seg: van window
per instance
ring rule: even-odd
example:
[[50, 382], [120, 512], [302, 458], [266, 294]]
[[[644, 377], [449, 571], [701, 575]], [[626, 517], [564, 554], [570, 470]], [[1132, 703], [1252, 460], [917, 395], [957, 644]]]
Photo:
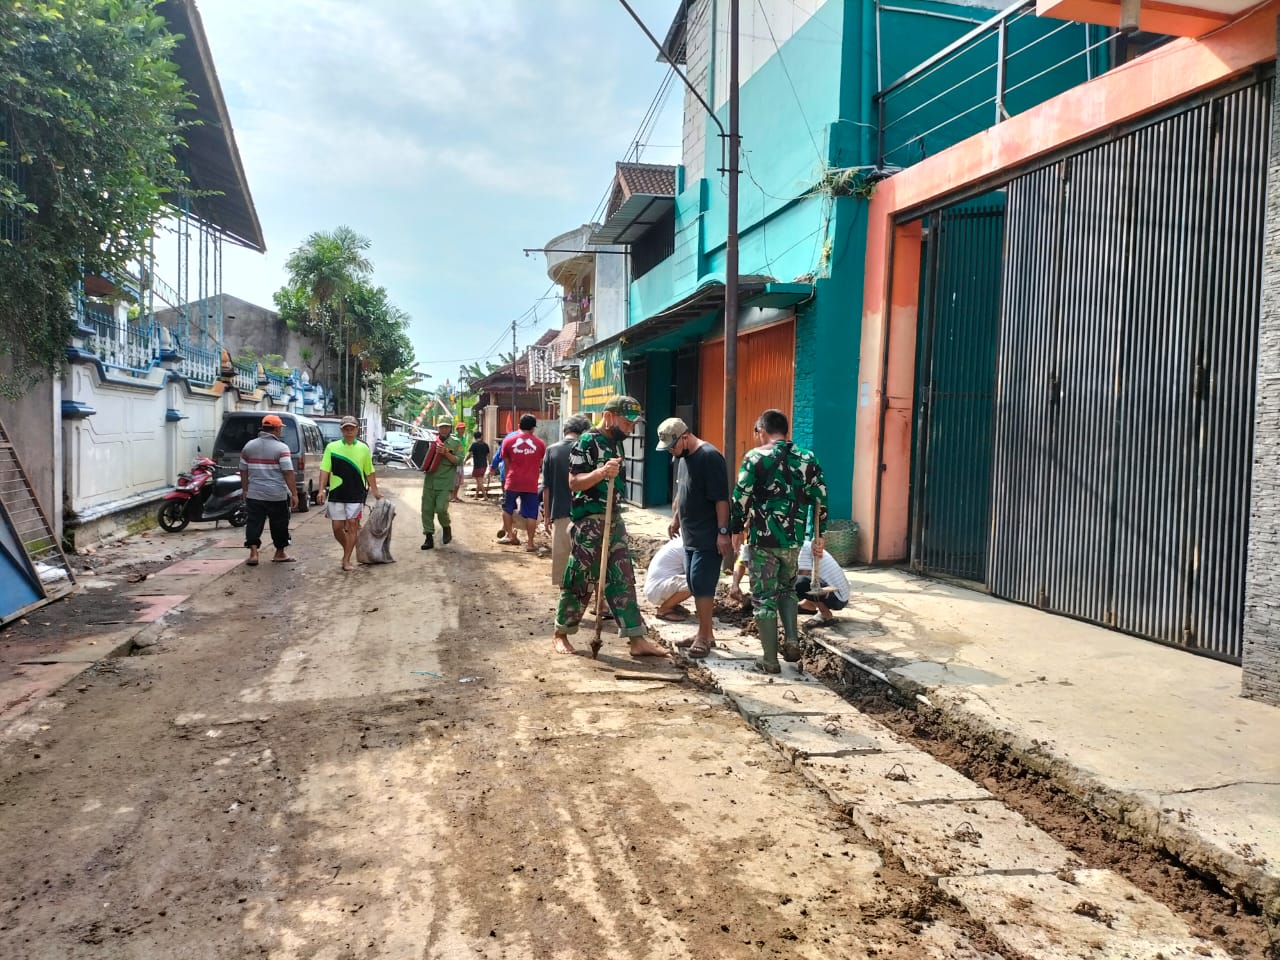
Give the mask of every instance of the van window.
[[310, 425], [304, 425], [304, 436], [307, 443], [307, 453], [321, 454], [323, 451], [323, 439], [317, 427]]
[[[224, 420], [215, 443], [215, 456], [234, 454], [238, 455], [246, 443], [258, 436], [261, 423], [261, 416], [236, 416]], [[282, 439], [294, 454], [299, 451], [297, 424], [291, 419], [283, 419], [284, 423]]]

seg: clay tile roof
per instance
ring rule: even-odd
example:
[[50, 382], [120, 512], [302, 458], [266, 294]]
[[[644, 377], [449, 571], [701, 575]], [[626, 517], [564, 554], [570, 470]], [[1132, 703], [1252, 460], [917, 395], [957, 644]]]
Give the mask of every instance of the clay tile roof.
[[618, 162], [617, 167], [618, 180], [628, 195], [640, 194], [645, 195], [674, 197], [676, 193], [676, 167], [668, 165]]

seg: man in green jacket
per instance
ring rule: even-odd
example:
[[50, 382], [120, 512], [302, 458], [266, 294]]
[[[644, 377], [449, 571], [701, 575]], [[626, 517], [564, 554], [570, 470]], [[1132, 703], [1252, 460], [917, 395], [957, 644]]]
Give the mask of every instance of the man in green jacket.
[[427, 550], [434, 548], [434, 526], [437, 517], [442, 529], [442, 544], [449, 544], [452, 538], [449, 510], [449, 500], [454, 487], [457, 465], [462, 462], [464, 455], [461, 438], [453, 435], [453, 418], [442, 416], [436, 420], [439, 454], [430, 470], [424, 472], [421, 504], [422, 526], [425, 539], [420, 549]]

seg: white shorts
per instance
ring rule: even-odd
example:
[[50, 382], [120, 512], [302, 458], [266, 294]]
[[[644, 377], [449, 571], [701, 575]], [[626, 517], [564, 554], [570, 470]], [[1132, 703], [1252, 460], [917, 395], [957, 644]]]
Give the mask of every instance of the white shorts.
[[688, 582], [685, 576], [673, 576], [654, 580], [651, 584], [647, 579], [643, 588], [645, 597], [656, 606], [659, 606], [678, 592], [685, 592], [689, 591]]
[[364, 504], [358, 503], [340, 502], [329, 500], [326, 504], [326, 515], [330, 520], [339, 521], [360, 520]]

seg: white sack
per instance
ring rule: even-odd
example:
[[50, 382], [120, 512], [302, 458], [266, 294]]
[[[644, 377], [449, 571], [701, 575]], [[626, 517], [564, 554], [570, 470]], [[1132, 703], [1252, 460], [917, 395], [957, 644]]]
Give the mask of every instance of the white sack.
[[370, 508], [367, 521], [362, 525], [357, 538], [357, 561], [362, 564], [377, 564], [394, 562], [390, 549], [390, 545], [395, 509], [389, 498], [383, 497]]

